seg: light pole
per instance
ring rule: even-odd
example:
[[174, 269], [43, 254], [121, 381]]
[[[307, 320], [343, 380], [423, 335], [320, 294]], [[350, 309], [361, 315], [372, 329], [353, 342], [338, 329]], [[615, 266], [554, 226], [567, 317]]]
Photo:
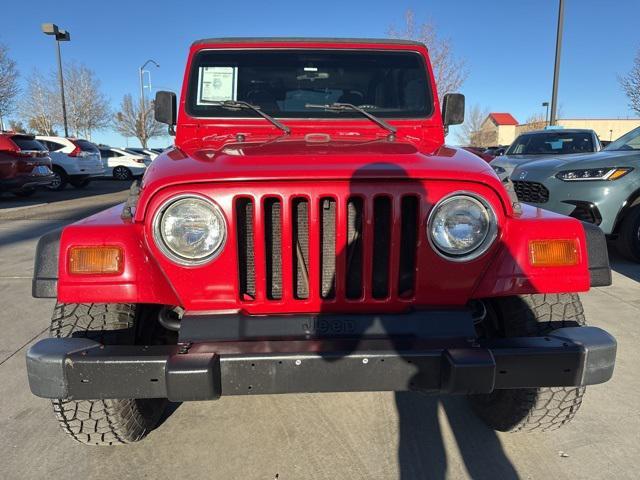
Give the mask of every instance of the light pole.
[[557, 95], [559, 76], [563, 28], [564, 6], [564, 0], [559, 0], [559, 5], [557, 31], [554, 73], [551, 106], [551, 110], [550, 125], [556, 125], [557, 101]]
[[59, 29], [58, 25], [51, 23], [46, 23], [41, 26], [43, 34], [56, 36], [55, 37], [57, 48], [58, 76], [60, 87], [62, 107], [63, 118], [65, 137], [68, 137], [68, 127], [67, 118], [63, 75], [60, 44], [61, 41], [70, 41], [70, 33], [66, 30]]
[[546, 125], [548, 125], [549, 109], [549, 102], [543, 102], [542, 105], [544, 107], [546, 107], [545, 122]]
[[145, 67], [150, 63], [154, 64], [158, 69], [160, 66], [157, 62], [151, 59], [148, 59], [139, 69], [140, 94], [141, 102], [142, 112], [145, 112], [144, 86], [143, 77], [143, 72]]

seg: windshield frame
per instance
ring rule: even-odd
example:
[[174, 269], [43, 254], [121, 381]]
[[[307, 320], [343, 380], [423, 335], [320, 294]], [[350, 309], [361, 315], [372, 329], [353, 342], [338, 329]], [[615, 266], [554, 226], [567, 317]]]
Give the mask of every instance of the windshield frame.
[[[559, 129], [557, 130], [550, 130], [534, 132], [528, 132], [520, 134], [516, 138], [505, 152], [504, 155], [507, 156], [527, 155], [536, 156], [550, 156], [574, 154], [585, 154], [597, 152], [597, 145], [593, 133], [589, 131], [568, 131]], [[523, 137], [528, 137], [543, 136], [547, 135], [551, 137], [555, 135], [561, 135], [563, 134], [567, 136], [574, 135], [586, 135], [590, 137], [590, 139], [592, 150], [585, 152], [574, 152], [570, 153], [566, 152], [545, 152], [533, 153], [529, 152], [521, 153], [513, 153], [512, 150], [517, 144], [519, 139]]]
[[640, 135], [640, 126], [631, 130], [620, 137], [602, 149], [604, 151], [621, 151], [640, 152], [640, 149], [632, 149], [610, 148], [614, 145], [618, 146], [617, 144], [621, 145], [619, 146], [626, 145], [630, 139], [634, 139]]
[[[425, 114], [417, 116], [406, 115], [398, 116], [387, 116], [382, 112], [372, 109], [367, 111], [378, 117], [391, 121], [402, 120], [428, 120], [433, 118], [437, 110], [435, 104], [435, 94], [432, 82], [432, 76], [424, 56], [418, 51], [410, 49], [347, 48], [297, 47], [216, 48], [206, 48], [199, 50], [194, 53], [189, 67], [184, 94], [184, 112], [195, 120], [255, 120], [261, 118], [256, 115], [220, 115], [210, 116], [197, 113], [192, 110], [197, 93], [198, 68], [202, 65], [199, 61], [200, 56], [212, 52], [280, 52], [284, 51], [299, 52], [347, 52], [352, 54], [365, 53], [380, 53], [384, 54], [403, 53], [417, 56], [420, 63], [420, 71], [424, 73], [426, 91]], [[283, 116], [275, 112], [264, 112], [279, 120], [300, 121], [342, 121], [367, 120], [360, 114], [355, 111], [351, 113], [337, 113], [333, 116], [325, 115], [314, 115], [304, 116], [300, 115], [288, 116], [285, 111]]]

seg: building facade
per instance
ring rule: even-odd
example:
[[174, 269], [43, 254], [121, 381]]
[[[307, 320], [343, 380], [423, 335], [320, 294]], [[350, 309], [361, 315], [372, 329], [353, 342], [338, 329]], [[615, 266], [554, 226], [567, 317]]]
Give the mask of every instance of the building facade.
[[[533, 124], [519, 124], [513, 116], [507, 113], [490, 113], [481, 125], [480, 129], [471, 135], [472, 146], [482, 147], [510, 145], [518, 135], [527, 131], [545, 128], [545, 122], [537, 122]], [[631, 130], [640, 126], [640, 118], [633, 119], [557, 119], [557, 125], [565, 128], [594, 130], [601, 141], [613, 141]]]

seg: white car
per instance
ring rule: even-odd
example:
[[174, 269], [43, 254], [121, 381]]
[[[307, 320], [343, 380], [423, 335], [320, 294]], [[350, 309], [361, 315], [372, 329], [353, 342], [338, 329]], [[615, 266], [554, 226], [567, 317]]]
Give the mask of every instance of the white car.
[[124, 149], [100, 145], [99, 149], [105, 168], [105, 175], [111, 175], [118, 180], [129, 180], [134, 177], [143, 175], [147, 167], [151, 163], [151, 159], [147, 156], [132, 153]]
[[147, 156], [152, 160], [154, 160], [158, 155], [158, 153], [152, 149], [147, 148], [131, 147], [127, 147], [125, 150], [130, 153], [136, 155]]
[[52, 167], [55, 177], [49, 188], [53, 190], [63, 190], [68, 183], [77, 188], [85, 188], [90, 182], [92, 177], [104, 175], [104, 169], [98, 148], [92, 143], [87, 140], [54, 136], [36, 136], [37, 140], [49, 150], [52, 163]]

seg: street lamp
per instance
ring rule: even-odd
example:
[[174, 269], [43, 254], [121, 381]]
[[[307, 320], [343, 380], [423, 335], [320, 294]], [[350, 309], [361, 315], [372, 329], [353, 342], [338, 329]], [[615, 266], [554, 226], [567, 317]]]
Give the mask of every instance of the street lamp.
[[555, 59], [551, 105], [551, 110], [550, 125], [556, 125], [557, 103], [557, 96], [559, 77], [563, 29], [564, 7], [564, 0], [559, 0], [558, 20], [557, 27], [556, 44]]
[[64, 84], [62, 66], [60, 44], [61, 41], [70, 41], [70, 33], [66, 30], [60, 29], [56, 24], [50, 23], [44, 23], [41, 27], [43, 33], [47, 35], [51, 35], [55, 36], [57, 48], [58, 76], [60, 87], [65, 137], [68, 137], [68, 129], [66, 107], [64, 89]]
[[140, 94], [141, 102], [142, 112], [145, 112], [144, 86], [143, 77], [143, 72], [145, 67], [150, 63], [154, 64], [158, 69], [160, 66], [157, 62], [151, 59], [148, 59], [139, 69]]
[[548, 126], [549, 106], [549, 102], [543, 102], [542, 105], [544, 107], [546, 107], [545, 122]]

